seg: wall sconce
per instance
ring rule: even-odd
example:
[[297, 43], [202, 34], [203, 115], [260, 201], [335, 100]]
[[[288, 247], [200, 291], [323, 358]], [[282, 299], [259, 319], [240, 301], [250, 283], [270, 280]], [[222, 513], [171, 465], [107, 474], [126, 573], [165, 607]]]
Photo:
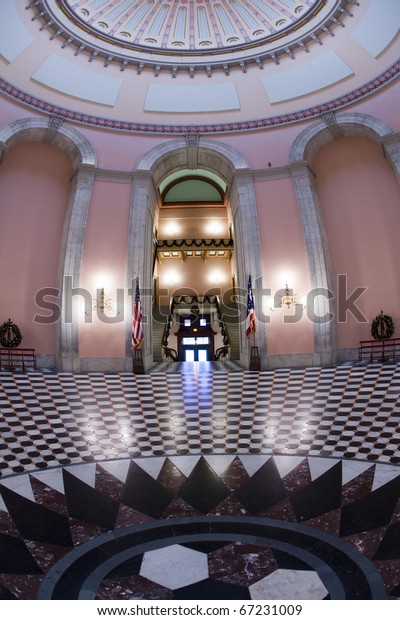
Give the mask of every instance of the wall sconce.
[[281, 296], [280, 297], [279, 305], [281, 308], [284, 304], [288, 309], [293, 304], [297, 304], [297, 294], [292, 294], [291, 296], [289, 289], [288, 284], [285, 284], [285, 294]]
[[273, 313], [277, 308], [281, 308], [286, 305], [286, 308], [290, 308], [292, 305], [295, 306], [296, 313], [300, 311], [301, 307], [301, 311], [305, 310], [307, 306], [306, 307], [307, 300], [304, 296], [300, 303], [298, 300], [298, 295], [295, 293], [291, 294], [288, 284], [286, 284], [284, 290], [284, 295], [278, 295], [279, 291], [276, 294], [274, 298], [267, 298], [266, 303], [269, 307]]
[[97, 290], [97, 299], [93, 301], [93, 310], [97, 310], [103, 314], [105, 310], [109, 311], [113, 311], [113, 307], [111, 298], [105, 298], [105, 295], [104, 288], [100, 288], [98, 289]]

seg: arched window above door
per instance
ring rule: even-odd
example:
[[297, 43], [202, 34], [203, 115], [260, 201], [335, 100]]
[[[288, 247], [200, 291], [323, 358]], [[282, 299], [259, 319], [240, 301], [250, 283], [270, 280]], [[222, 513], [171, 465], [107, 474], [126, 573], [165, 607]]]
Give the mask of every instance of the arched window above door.
[[226, 183], [219, 177], [215, 174], [205, 170], [181, 170], [170, 175], [160, 184], [159, 189], [163, 205], [196, 204], [224, 204], [226, 189]]

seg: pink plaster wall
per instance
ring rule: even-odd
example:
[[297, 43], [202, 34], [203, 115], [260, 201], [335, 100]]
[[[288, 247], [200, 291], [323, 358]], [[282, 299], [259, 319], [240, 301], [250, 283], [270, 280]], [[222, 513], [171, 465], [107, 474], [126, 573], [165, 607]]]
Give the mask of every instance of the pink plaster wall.
[[1, 286], [0, 323], [10, 318], [20, 327], [23, 338], [21, 347], [34, 348], [40, 354], [55, 354], [55, 334], [54, 325], [43, 325], [32, 322], [36, 313], [45, 316], [47, 312], [36, 307], [34, 299], [36, 292], [45, 287], [56, 287], [56, 281], [59, 258], [61, 237], [69, 190], [69, 180], [72, 170], [69, 160], [62, 152], [52, 145], [36, 142], [29, 142], [15, 146], [6, 153], [0, 169], [0, 210], [1, 216], [0, 239], [0, 278]]
[[350, 348], [358, 346], [359, 339], [370, 339], [370, 322], [382, 310], [393, 317], [399, 326], [400, 316], [400, 293], [398, 267], [400, 263], [399, 231], [400, 227], [400, 189], [394, 173], [379, 144], [362, 137], [345, 137], [334, 141], [322, 149], [313, 162], [313, 167], [317, 175], [317, 184], [327, 231], [334, 275], [348, 274], [348, 295], [357, 287], [368, 287], [356, 304], [368, 322], [360, 323], [351, 313], [347, 313], [346, 322], [338, 323], [338, 348]]
[[[115, 308], [117, 289], [126, 289], [126, 267], [131, 188], [131, 184], [101, 181], [97, 181], [94, 186], [88, 218], [83, 257], [82, 269], [81, 286], [88, 290], [95, 300], [97, 287], [104, 285], [106, 298], [111, 298]], [[112, 325], [101, 321], [94, 311], [91, 323], [85, 323], [85, 315], [81, 307], [80, 312], [79, 348], [81, 357], [125, 357], [125, 326], [123, 313], [119, 317], [120, 321]], [[131, 297], [125, 296], [125, 312], [131, 317]], [[110, 317], [115, 313], [110, 311]]]
[[[287, 282], [299, 296], [299, 300], [308, 293], [310, 287], [307, 260], [302, 229], [292, 182], [289, 178], [256, 182], [255, 187], [263, 265], [263, 288], [271, 289], [271, 293], [266, 293], [262, 303], [265, 315], [270, 316], [270, 323], [265, 324], [269, 355], [309, 353], [313, 351], [313, 333], [312, 326], [305, 313], [300, 321], [292, 324], [284, 323], [284, 317], [289, 314], [293, 314], [293, 310], [279, 309], [270, 310], [272, 303], [268, 298], [275, 295], [277, 291], [283, 288]], [[258, 307], [261, 302], [257, 300]]]

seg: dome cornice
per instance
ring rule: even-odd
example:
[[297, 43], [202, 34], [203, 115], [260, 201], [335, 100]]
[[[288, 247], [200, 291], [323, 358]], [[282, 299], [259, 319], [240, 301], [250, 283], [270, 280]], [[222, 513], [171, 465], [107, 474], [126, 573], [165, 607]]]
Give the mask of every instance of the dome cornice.
[[253, 120], [236, 122], [181, 125], [175, 124], [151, 123], [130, 122], [81, 113], [61, 106], [55, 105], [23, 91], [4, 80], [0, 78], [0, 91], [15, 100], [39, 111], [64, 118], [64, 119], [93, 127], [136, 133], [142, 133], [163, 135], [212, 134], [218, 134], [268, 129], [314, 118], [330, 112], [334, 112], [354, 103], [378, 91], [396, 79], [400, 73], [400, 59], [382, 73], [369, 82], [346, 94], [333, 100], [295, 112], [291, 113]]
[[[85, 55], [89, 62], [101, 61], [104, 66], [119, 64], [121, 71], [132, 68], [138, 73], [149, 70], [156, 75], [169, 71], [174, 78], [179, 72], [186, 72], [192, 77], [205, 72], [210, 78], [215, 72], [228, 74], [235, 70], [246, 72], [247, 68], [255, 65], [262, 69], [265, 63], [279, 64], [282, 56], [295, 58], [297, 51], [309, 51], [310, 46], [322, 44], [322, 38], [335, 35], [335, 29], [344, 27], [346, 19], [352, 16], [351, 6], [359, 4], [357, 0], [277, 0], [250, 2], [239, 0], [177, 0], [167, 3], [162, 0], [128, 2], [121, 0], [112, 3], [105, 0], [33, 0], [26, 8], [32, 11], [32, 21], [41, 20], [41, 30], [50, 33], [50, 39], [61, 43], [61, 47], [74, 47], [76, 55]], [[186, 22], [179, 23], [180, 10], [185, 11]]]

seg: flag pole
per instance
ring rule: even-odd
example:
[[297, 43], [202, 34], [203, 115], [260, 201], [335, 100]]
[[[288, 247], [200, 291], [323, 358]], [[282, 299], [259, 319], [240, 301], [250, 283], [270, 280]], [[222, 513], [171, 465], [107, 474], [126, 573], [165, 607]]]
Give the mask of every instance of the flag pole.
[[134, 272], [133, 276], [136, 281], [134, 288], [132, 280], [132, 292], [134, 296], [133, 301], [132, 326], [132, 346], [133, 368], [133, 374], [143, 374], [145, 372], [141, 347], [144, 339], [143, 326], [143, 318], [141, 301], [140, 296], [140, 276], [139, 272]]
[[260, 358], [258, 348], [256, 344], [255, 334], [256, 330], [255, 307], [254, 299], [252, 289], [252, 284], [251, 275], [249, 275], [248, 283], [247, 306], [246, 331], [246, 335], [250, 342], [251, 334], [253, 335], [252, 347], [250, 344], [250, 353], [249, 370], [253, 370], [257, 371], [261, 370]]

